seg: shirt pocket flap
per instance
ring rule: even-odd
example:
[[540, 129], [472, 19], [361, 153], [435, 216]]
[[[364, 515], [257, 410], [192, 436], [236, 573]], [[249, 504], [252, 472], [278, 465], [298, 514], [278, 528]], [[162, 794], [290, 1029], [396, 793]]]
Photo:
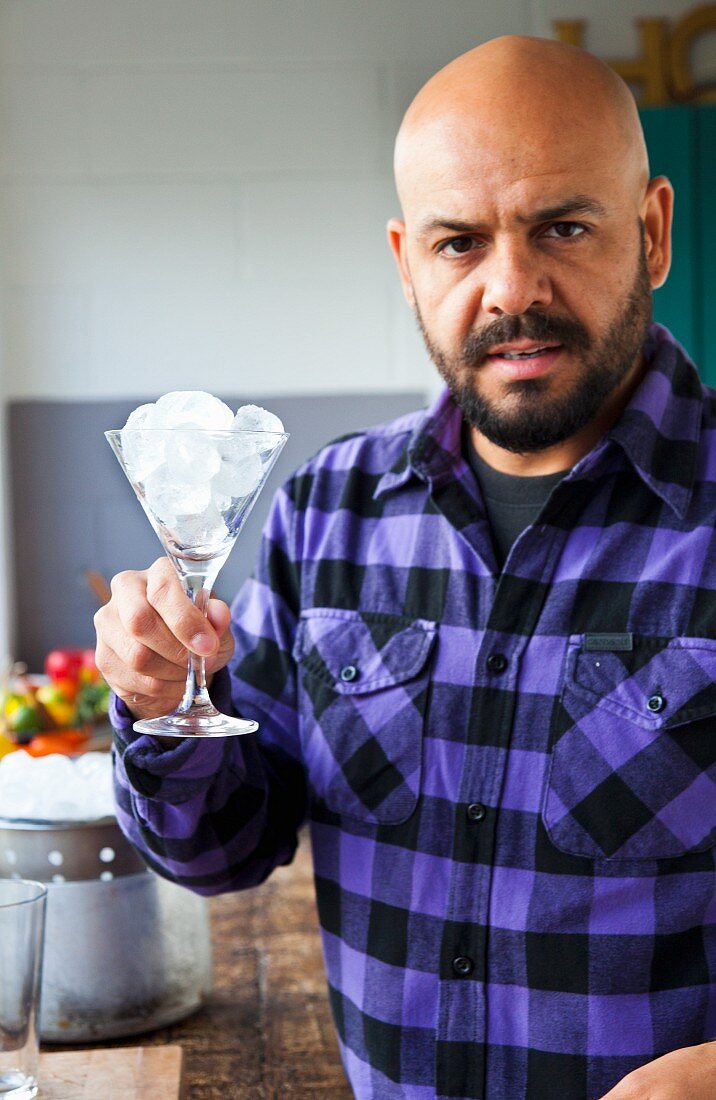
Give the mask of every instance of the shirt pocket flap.
[[705, 639], [642, 638], [633, 652], [587, 651], [576, 645], [571, 651], [567, 676], [567, 688], [593, 704], [597, 699], [601, 707], [646, 729], [657, 730], [674, 728], [716, 714], [716, 641]]
[[716, 840], [716, 743], [714, 736], [716, 709], [716, 641], [706, 638], [633, 637], [633, 644], [625, 651], [585, 649], [581, 635], [570, 638], [563, 690], [553, 716], [551, 757], [542, 818], [552, 842], [563, 851], [593, 859], [648, 860], [675, 858], [711, 848]]
[[307, 673], [320, 679], [340, 695], [358, 695], [379, 690], [405, 682], [417, 676], [425, 665], [435, 639], [437, 627], [435, 622], [374, 612], [357, 612], [348, 610], [315, 608], [303, 612], [298, 628], [293, 655]]

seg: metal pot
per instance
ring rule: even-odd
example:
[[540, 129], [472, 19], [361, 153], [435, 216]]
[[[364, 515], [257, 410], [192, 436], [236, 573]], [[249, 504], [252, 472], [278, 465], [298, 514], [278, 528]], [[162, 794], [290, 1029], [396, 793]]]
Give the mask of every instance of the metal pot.
[[200, 1007], [211, 990], [211, 955], [207, 900], [163, 879], [147, 869], [112, 817], [90, 822], [49, 823], [0, 820], [0, 877], [23, 877], [48, 883], [48, 892], [40, 1022], [42, 1040], [69, 1043], [115, 1038], [139, 1033], [183, 1019]]

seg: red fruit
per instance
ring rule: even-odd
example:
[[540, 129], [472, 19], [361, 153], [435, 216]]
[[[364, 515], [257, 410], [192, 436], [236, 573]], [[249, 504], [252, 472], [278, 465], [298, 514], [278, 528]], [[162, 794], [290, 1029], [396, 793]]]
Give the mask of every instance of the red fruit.
[[83, 664], [83, 651], [71, 649], [58, 649], [50, 652], [45, 659], [45, 673], [54, 681], [62, 679], [76, 680], [80, 669]]

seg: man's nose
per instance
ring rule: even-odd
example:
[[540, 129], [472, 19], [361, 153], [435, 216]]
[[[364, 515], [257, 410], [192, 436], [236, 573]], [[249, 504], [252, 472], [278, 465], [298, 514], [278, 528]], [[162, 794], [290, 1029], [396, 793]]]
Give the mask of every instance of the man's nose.
[[483, 259], [480, 270], [483, 279], [482, 308], [484, 312], [496, 315], [518, 315], [535, 306], [548, 306], [553, 299], [551, 282], [539, 259], [525, 243], [505, 242], [493, 245], [490, 254]]

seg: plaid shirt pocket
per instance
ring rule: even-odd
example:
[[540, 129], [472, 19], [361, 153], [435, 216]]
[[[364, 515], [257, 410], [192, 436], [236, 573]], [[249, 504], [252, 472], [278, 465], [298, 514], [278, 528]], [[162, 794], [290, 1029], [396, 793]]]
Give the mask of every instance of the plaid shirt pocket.
[[331, 810], [369, 823], [397, 824], [406, 820], [415, 808], [420, 789], [423, 730], [429, 684], [428, 665], [437, 630], [435, 622], [381, 613], [317, 607], [302, 613], [293, 654], [301, 669], [300, 708], [304, 759], [313, 796]]
[[555, 846], [567, 852], [596, 859], [660, 859], [708, 849], [716, 843], [716, 643], [711, 639], [634, 638], [631, 650], [621, 652], [585, 650], [582, 635], [569, 640], [565, 678], [555, 715], [549, 777], [543, 809], [543, 822]]

